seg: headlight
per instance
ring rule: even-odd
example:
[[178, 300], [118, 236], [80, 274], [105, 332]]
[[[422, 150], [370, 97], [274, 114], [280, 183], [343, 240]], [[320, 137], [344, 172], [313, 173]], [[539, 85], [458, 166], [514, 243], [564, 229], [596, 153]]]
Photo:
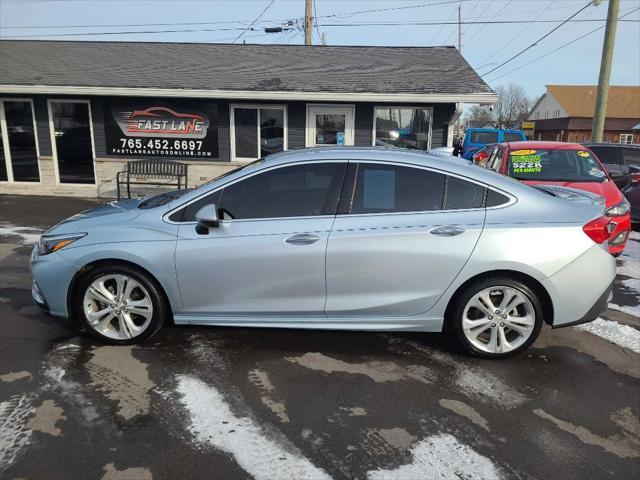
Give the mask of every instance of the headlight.
[[606, 214], [610, 216], [620, 216], [624, 215], [628, 213], [630, 209], [630, 204], [625, 198], [623, 201], [613, 206], [606, 210]]
[[61, 249], [65, 247], [86, 235], [86, 233], [78, 233], [74, 234], [47, 236], [42, 235], [39, 241], [38, 254], [41, 255], [46, 255]]

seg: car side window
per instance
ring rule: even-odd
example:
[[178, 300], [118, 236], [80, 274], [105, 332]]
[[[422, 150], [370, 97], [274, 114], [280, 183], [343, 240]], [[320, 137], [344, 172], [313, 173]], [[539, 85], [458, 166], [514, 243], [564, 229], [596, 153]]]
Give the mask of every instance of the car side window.
[[251, 219], [327, 215], [335, 215], [347, 163], [329, 163], [307, 164], [283, 167], [258, 174], [224, 188], [219, 205], [225, 216], [235, 219]]
[[624, 160], [624, 165], [631, 165], [635, 166], [640, 167], [640, 148], [627, 147], [623, 147], [622, 149]]
[[588, 148], [593, 152], [602, 163], [615, 165], [619, 165], [618, 152], [616, 147], [600, 146], [589, 146]]
[[487, 192], [485, 205], [488, 209], [488, 207], [493, 207], [501, 205], [507, 203], [510, 199], [506, 196], [491, 189], [487, 189]]
[[368, 163], [360, 163], [357, 168], [355, 187], [351, 209], [352, 214], [411, 212], [442, 210], [446, 175], [418, 168]]
[[169, 219], [176, 222], [196, 222], [196, 214], [203, 206], [211, 204], [219, 205], [222, 192], [223, 191], [219, 190], [215, 192], [204, 196], [188, 205], [184, 208], [172, 214]]
[[479, 208], [483, 207], [486, 187], [451, 176], [447, 176], [445, 195], [444, 209], [449, 210], [464, 209]]

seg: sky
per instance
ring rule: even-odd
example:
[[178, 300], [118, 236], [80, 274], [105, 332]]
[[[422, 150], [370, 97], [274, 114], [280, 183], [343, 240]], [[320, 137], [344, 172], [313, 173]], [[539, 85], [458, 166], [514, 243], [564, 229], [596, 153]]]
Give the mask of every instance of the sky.
[[[539, 39], [590, 2], [586, 0], [393, 0], [315, 0], [317, 26], [314, 30], [314, 43], [321, 44], [320, 35], [324, 33], [327, 45], [380, 45], [413, 46], [457, 45], [458, 26], [442, 22], [456, 22], [460, 3], [463, 22], [500, 22], [516, 21], [520, 23], [462, 24], [462, 54], [492, 87], [515, 82], [524, 87], [528, 95], [534, 98], [545, 92], [544, 84], [597, 84], [605, 28], [580, 38], [603, 25], [607, 15], [608, 1], [604, 0], [597, 6], [589, 6], [573, 18], [582, 21], [568, 23], [504, 66], [500, 65]], [[305, 0], [0, 0], [0, 36], [59, 40], [158, 41], [239, 43], [304, 43], [304, 35], [301, 30]], [[631, 13], [618, 24], [611, 80], [611, 85], [640, 85], [640, 9], [640, 0], [621, 0], [619, 16]], [[283, 26], [287, 20], [293, 21], [293, 29], [280, 33], [264, 33], [264, 27]]]

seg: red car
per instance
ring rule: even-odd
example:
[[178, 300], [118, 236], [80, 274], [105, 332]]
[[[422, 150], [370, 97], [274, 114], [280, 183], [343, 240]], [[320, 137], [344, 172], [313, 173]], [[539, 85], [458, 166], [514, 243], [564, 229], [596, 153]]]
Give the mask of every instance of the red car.
[[607, 213], [615, 227], [609, 239], [609, 252], [615, 256], [620, 255], [625, 247], [631, 227], [629, 203], [609, 176], [597, 157], [585, 147], [579, 144], [556, 142], [530, 141], [495, 144], [487, 159], [475, 163], [481, 166], [512, 177], [530, 185], [555, 185], [584, 190], [597, 194], [605, 199]]

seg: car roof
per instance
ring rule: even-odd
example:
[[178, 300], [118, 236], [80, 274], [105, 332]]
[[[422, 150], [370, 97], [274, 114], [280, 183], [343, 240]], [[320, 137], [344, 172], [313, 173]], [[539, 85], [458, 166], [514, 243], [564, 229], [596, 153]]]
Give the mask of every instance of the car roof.
[[587, 147], [597, 146], [601, 146], [621, 148], [625, 147], [636, 148], [640, 148], [640, 144], [629, 144], [609, 142], [585, 142], [581, 144]]
[[577, 143], [564, 142], [546, 141], [520, 141], [516, 142], [508, 142], [502, 143], [509, 146], [509, 148], [527, 148], [550, 149], [566, 149], [585, 150], [585, 146], [581, 144]]

